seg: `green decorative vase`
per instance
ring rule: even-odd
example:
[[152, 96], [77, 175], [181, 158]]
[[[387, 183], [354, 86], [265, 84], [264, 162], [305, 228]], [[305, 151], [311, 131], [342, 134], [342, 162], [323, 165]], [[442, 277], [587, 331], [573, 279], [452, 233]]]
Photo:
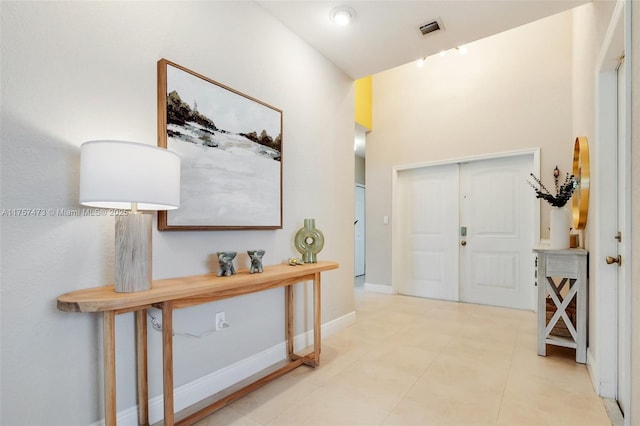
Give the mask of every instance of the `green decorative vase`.
[[315, 219], [304, 219], [304, 227], [297, 231], [294, 239], [296, 248], [302, 254], [304, 263], [317, 263], [317, 255], [322, 249], [324, 245], [324, 236], [322, 232], [315, 227]]

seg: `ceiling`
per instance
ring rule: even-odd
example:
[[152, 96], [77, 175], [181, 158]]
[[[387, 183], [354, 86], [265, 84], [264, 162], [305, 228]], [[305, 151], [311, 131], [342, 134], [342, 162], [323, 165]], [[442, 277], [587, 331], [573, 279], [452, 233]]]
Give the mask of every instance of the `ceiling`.
[[[256, 0], [261, 6], [352, 78], [355, 79], [374, 74], [449, 49], [582, 5], [590, 0], [400, 0], [354, 1], [282, 0]], [[338, 26], [330, 20], [330, 11], [337, 6], [349, 6], [356, 14], [350, 25], [343, 27]], [[436, 19], [442, 24], [442, 30], [423, 36], [418, 29], [421, 25]]]

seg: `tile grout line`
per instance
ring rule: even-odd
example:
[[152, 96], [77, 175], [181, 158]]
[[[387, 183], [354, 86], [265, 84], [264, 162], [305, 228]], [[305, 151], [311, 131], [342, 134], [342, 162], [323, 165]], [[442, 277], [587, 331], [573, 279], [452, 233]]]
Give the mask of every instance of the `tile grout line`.
[[[422, 379], [429, 369], [429, 368], [435, 361], [438, 357], [442, 355], [440, 350], [437, 355], [432, 358], [427, 365], [422, 373], [416, 377], [412, 384], [410, 385], [398, 400], [391, 410], [390, 409], [385, 421], [389, 419], [393, 412], [406, 397], [408, 393], [412, 390], [420, 379]], [[453, 338], [452, 337], [445, 347], [449, 345]]]
[[506, 389], [509, 382], [510, 377], [512, 373], [512, 369], [516, 348], [517, 343], [522, 331], [523, 321], [521, 318], [518, 322], [518, 330], [514, 341], [511, 349], [511, 355], [503, 389], [498, 410], [497, 416], [494, 424], [497, 426], [502, 412], [504, 400], [506, 393]]

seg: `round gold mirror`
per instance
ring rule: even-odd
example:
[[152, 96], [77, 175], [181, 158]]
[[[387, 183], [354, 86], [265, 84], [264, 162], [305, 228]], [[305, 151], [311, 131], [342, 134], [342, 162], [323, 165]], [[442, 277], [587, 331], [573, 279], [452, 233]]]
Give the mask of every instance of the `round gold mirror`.
[[589, 201], [590, 171], [590, 166], [588, 140], [586, 136], [581, 136], [576, 138], [574, 146], [573, 161], [573, 170], [572, 172], [578, 183], [578, 187], [573, 196], [572, 201], [572, 206], [574, 229], [580, 230], [585, 228], [587, 220]]

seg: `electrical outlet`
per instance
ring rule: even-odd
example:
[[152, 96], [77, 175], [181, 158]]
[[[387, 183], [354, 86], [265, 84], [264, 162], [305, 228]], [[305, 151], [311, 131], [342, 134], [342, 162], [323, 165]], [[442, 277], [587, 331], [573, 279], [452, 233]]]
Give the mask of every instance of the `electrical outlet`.
[[225, 316], [225, 312], [217, 312], [215, 318], [215, 330], [218, 331], [222, 330], [224, 328], [228, 327], [228, 324], [226, 323]]

